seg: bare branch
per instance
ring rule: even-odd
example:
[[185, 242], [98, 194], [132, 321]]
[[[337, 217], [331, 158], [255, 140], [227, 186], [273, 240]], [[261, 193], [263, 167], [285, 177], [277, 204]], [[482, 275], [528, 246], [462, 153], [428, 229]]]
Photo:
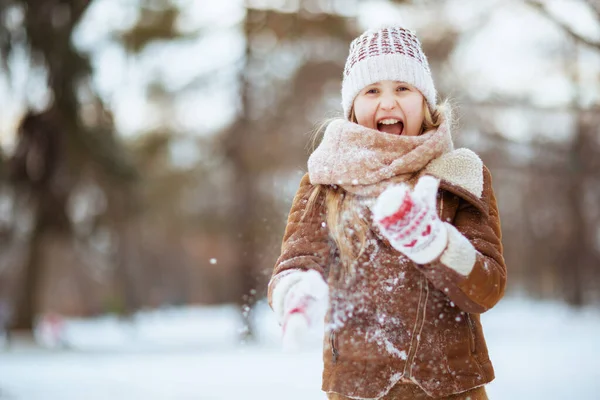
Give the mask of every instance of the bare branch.
[[597, 1], [599, 0], [587, 0], [586, 2], [590, 7], [598, 19], [599, 21], [600, 19], [600, 2]]
[[[539, 12], [544, 16], [561, 28], [564, 32], [578, 42], [582, 43], [590, 47], [600, 50], [600, 42], [594, 41], [582, 36], [574, 31], [573, 31], [572, 27], [560, 20], [547, 9], [543, 3], [538, 0], [526, 0], [524, 4], [527, 4]], [[597, 13], [598, 11], [596, 8], [592, 7]]]
[[460, 106], [465, 108], [478, 107], [476, 108], [502, 109], [507, 109], [514, 108], [525, 109], [533, 111], [552, 112], [563, 112], [574, 113], [583, 112], [593, 114], [600, 114], [600, 106], [593, 105], [590, 107], [585, 108], [569, 105], [545, 106], [536, 105], [530, 101], [517, 98], [512, 98], [508, 97], [504, 98], [497, 98], [490, 100], [475, 100], [468, 98], [460, 100]]

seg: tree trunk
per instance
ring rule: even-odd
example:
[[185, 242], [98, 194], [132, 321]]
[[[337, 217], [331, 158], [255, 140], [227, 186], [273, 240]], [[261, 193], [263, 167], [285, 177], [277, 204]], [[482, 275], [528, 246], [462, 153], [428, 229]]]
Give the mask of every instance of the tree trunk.
[[66, 193], [53, 193], [53, 195], [42, 196], [42, 192], [34, 190], [33, 201], [33, 211], [35, 220], [30, 239], [28, 257], [21, 274], [15, 287], [15, 313], [11, 329], [32, 331], [35, 325], [35, 319], [39, 310], [39, 297], [41, 288], [43, 284], [43, 269], [44, 263], [43, 254], [44, 246], [49, 240], [61, 236], [71, 237], [70, 224], [64, 208], [66, 201]]
[[[572, 177], [568, 183], [568, 189], [569, 219], [571, 220], [572, 228], [568, 250], [562, 260], [563, 284], [565, 298], [568, 303], [574, 306], [581, 306], [584, 304], [583, 291], [582, 271], [585, 267], [586, 253], [588, 252], [586, 236], [585, 232], [586, 228], [586, 222], [583, 214], [584, 174], [582, 167], [580, 158], [581, 150], [584, 145], [583, 135], [581, 131], [581, 123], [578, 121], [576, 137], [574, 143], [570, 168], [572, 173]], [[578, 120], [582, 117], [578, 115]]]
[[43, 231], [44, 228], [40, 222], [40, 219], [36, 217], [36, 223], [30, 239], [28, 257], [17, 279], [17, 283], [15, 287], [14, 317], [10, 326], [10, 330], [16, 330], [33, 331], [38, 304], [38, 297], [41, 286], [42, 267], [41, 258], [41, 251]]

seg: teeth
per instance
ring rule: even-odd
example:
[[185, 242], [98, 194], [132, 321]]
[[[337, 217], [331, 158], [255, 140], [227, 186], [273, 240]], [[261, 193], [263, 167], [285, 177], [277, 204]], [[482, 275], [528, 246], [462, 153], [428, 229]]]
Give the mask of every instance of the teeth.
[[401, 121], [397, 120], [398, 119], [385, 119], [378, 122], [381, 124], [390, 125], [395, 124]]

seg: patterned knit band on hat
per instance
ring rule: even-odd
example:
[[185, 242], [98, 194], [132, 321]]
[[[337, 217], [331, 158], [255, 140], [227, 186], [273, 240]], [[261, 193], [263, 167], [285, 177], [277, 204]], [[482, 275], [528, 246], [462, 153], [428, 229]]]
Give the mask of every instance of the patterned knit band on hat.
[[345, 118], [350, 119], [350, 111], [355, 98], [362, 89], [371, 84], [384, 80], [390, 80], [406, 82], [417, 88], [425, 98], [431, 111], [436, 107], [436, 92], [427, 59], [415, 34], [411, 31], [401, 27], [386, 27], [376, 30], [369, 30], [365, 32], [351, 43], [348, 58], [345, 66], [342, 87], [342, 105]]

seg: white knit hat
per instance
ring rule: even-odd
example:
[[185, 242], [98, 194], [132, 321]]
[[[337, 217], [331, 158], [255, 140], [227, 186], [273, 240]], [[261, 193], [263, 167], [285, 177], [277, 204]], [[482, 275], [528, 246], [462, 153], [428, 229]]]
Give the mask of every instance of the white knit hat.
[[351, 43], [348, 58], [345, 66], [342, 87], [342, 106], [345, 117], [349, 120], [352, 105], [355, 98], [364, 87], [383, 80], [390, 80], [406, 82], [417, 88], [423, 95], [432, 111], [436, 106], [436, 92], [427, 59], [415, 34], [411, 31], [401, 27], [386, 27], [376, 30], [368, 30]]

